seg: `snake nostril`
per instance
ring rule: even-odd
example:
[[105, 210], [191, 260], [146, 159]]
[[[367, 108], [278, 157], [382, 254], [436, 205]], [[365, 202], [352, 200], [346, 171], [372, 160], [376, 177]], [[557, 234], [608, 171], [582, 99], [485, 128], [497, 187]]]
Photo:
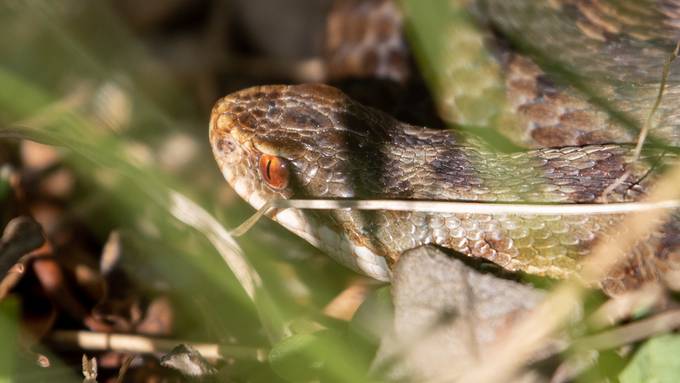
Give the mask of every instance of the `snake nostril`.
[[235, 150], [235, 145], [231, 140], [224, 138], [222, 138], [217, 141], [217, 149], [222, 153], [226, 154], [231, 152]]

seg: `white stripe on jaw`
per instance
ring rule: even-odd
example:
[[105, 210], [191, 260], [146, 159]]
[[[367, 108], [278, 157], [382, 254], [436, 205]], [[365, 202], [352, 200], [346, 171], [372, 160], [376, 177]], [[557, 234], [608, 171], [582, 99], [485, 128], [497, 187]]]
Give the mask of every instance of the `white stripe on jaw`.
[[323, 245], [315, 235], [315, 231], [303, 216], [299, 210], [295, 209], [286, 209], [275, 214], [275, 220], [292, 232], [303, 238], [316, 247], [323, 248]]
[[384, 257], [376, 255], [375, 253], [366, 247], [352, 244], [354, 255], [355, 253], [358, 266], [366, 275], [382, 281], [390, 281], [391, 277], [391, 273]]
[[361, 272], [370, 277], [383, 281], [390, 281], [391, 273], [384, 257], [379, 256], [365, 246], [360, 246], [356, 245], [349, 240], [344, 233], [339, 234], [326, 226], [322, 225], [314, 225], [310, 224], [301, 211], [296, 209], [286, 209], [276, 214], [275, 219], [286, 228], [309, 242], [320, 249], [329, 253], [340, 263], [356, 271]]
[[254, 207], [258, 210], [265, 204], [267, 200], [258, 193], [257, 194], [256, 192], [251, 194], [247, 201]]
[[[244, 179], [238, 178], [232, 185], [233, 189], [235, 190], [237, 194], [247, 201], [254, 195], [257, 194], [252, 188], [250, 183]], [[256, 209], [260, 207], [255, 206]]]

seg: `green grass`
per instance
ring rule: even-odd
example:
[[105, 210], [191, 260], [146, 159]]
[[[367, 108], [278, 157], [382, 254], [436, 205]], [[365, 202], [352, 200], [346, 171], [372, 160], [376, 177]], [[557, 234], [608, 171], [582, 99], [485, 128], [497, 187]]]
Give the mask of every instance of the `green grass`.
[[[67, 208], [103, 243], [112, 230], [120, 231], [125, 251], [124, 270], [134, 279], [141, 294], [156, 290], [155, 282], [165, 280], [180, 318], [173, 338], [218, 343], [234, 337], [240, 346], [272, 350], [266, 362], [239, 359], [233, 375], [267, 382], [277, 377], [294, 381], [323, 376], [326, 381], [349, 382], [371, 381], [366, 375], [373, 346], [356, 339], [345, 324], [326, 321], [327, 329], [316, 333], [304, 332], [288, 337], [289, 324], [322, 321], [321, 308], [336, 295], [353, 275], [275, 224], [264, 220], [238, 241], [247, 260], [263, 281], [251, 300], [210, 241], [211, 230], [179, 220], [173, 210], [176, 193], [196, 204], [196, 213], [205, 212], [226, 228], [234, 228], [254, 211], [238, 199], [222, 202], [225, 186], [207, 143], [207, 114], [183, 87], [150, 56], [143, 45], [129, 32], [106, 2], [29, 0], [0, 3], [0, 139], [15, 142], [31, 139], [60, 149], [68, 166], [76, 172], [78, 191]], [[471, 127], [502, 122], [502, 84], [476, 78], [493, 72], [490, 53], [471, 42], [481, 38], [471, 17], [460, 7], [443, 2], [402, 1], [409, 14], [409, 32], [416, 49], [417, 58], [433, 91], [440, 96], [452, 85], [474, 87], [475, 81], [484, 81], [489, 91], [468, 98], [459, 105], [461, 114]], [[0, 382], [36, 374], [35, 365], [14, 363], [18, 319], [16, 301], [0, 303]], [[130, 116], [123, 128], [113, 129], [97, 111], [97, 96], [106, 87], [118, 89], [131, 106]], [[156, 158], [166, 140], [176, 134], [184, 134], [196, 145], [197, 154], [185, 168], [171, 171]], [[545, 61], [567, 81], [602, 104], [603, 109], [615, 115], [616, 110], [598, 97], [577, 74], [555, 63]], [[44, 373], [52, 381], [74, 381], [73, 370], [64, 365], [48, 350], [40, 350], [50, 355], [55, 367]], [[453, 59], [475, 64], [457, 73], [443, 72], [441, 62]], [[141, 150], [152, 155], [149, 162], [130, 153]], [[0, 200], [6, 195], [9, 185], [0, 178]], [[453, 58], [448, 48], [453, 44], [468, 48], [459, 50]], [[452, 42], [444, 38], [451, 31], [462, 40]]]

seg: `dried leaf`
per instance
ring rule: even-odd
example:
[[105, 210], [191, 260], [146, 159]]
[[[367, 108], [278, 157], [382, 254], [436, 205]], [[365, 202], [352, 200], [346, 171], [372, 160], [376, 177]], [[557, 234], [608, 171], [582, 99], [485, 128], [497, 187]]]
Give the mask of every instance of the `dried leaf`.
[[432, 379], [452, 372], [475, 359], [504, 332], [511, 329], [511, 325], [541, 301], [543, 293], [527, 285], [501, 278], [491, 274], [484, 274], [434, 248], [422, 247], [403, 254], [395, 269], [392, 290], [395, 309], [393, 333], [383, 338], [373, 369], [377, 373], [384, 373], [393, 378], [411, 377], [418, 381]]
[[83, 354], [82, 359], [82, 372], [84, 376], [83, 383], [97, 383], [97, 363], [96, 358], [87, 359], [87, 355]]
[[217, 370], [195, 349], [189, 345], [184, 344], [180, 344], [169, 353], [165, 355], [161, 358], [161, 364], [163, 367], [170, 368], [177, 370], [186, 376], [195, 377], [203, 377], [216, 374]]

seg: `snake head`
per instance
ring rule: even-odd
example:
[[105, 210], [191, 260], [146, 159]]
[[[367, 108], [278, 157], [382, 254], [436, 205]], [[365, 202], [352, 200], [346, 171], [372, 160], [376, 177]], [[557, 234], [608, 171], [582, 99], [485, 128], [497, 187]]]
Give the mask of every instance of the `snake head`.
[[[370, 182], [381, 183], [367, 172], [376, 161], [372, 161], [380, 151], [370, 143], [385, 142], [381, 138], [388, 126], [397, 124], [395, 119], [354, 102], [337, 89], [323, 85], [306, 85], [288, 86], [278, 85], [249, 88], [229, 95], [218, 101], [213, 109], [210, 122], [210, 141], [214, 155], [225, 178], [237, 193], [257, 210], [272, 198], [349, 198], [361, 195], [360, 190], [367, 190]], [[385, 260], [367, 247], [351, 240], [343, 223], [358, 221], [350, 216], [354, 212], [344, 211], [328, 214], [321, 212], [289, 208], [271, 213], [272, 218], [316, 246], [331, 254], [343, 264], [379, 279], [387, 279]]]
[[287, 198], [346, 198], [355, 196], [358, 190], [365, 189], [364, 181], [349, 179], [354, 167], [370, 159], [368, 155], [357, 157], [357, 153], [369, 153], [372, 149], [367, 143], [373, 142], [386, 124], [376, 120], [376, 113], [384, 119], [391, 118], [354, 102], [339, 90], [325, 85], [312, 84], [292, 86], [265, 86], [246, 89], [229, 95], [218, 101], [213, 110], [210, 125], [210, 139], [214, 155], [225, 177], [238, 194], [257, 208], [272, 197]]

